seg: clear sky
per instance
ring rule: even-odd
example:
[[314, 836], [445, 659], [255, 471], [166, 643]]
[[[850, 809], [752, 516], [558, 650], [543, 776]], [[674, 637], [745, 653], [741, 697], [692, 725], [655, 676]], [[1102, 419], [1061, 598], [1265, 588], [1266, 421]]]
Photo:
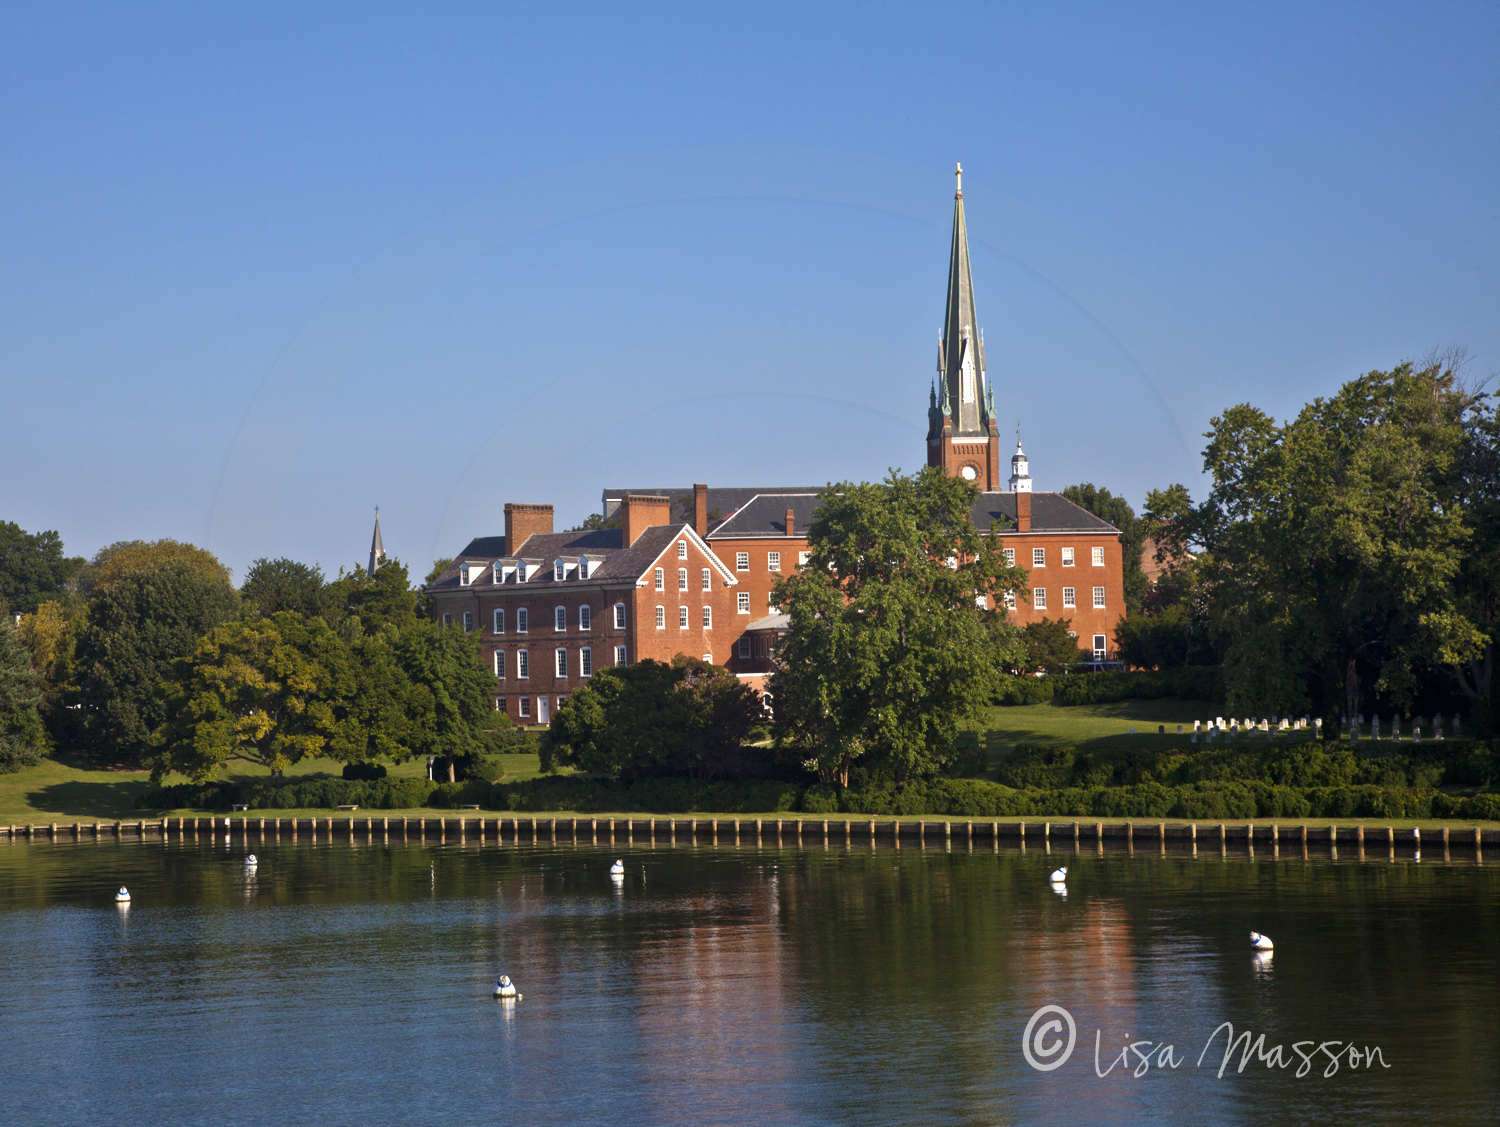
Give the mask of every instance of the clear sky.
[[1500, 369], [1500, 9], [1494, 4], [435, 4], [66, 4], [0, 3], [0, 518], [61, 532], [70, 552], [87, 555], [118, 539], [173, 537], [205, 544], [241, 575], [253, 557], [287, 555], [334, 571], [364, 558], [376, 504], [388, 549], [421, 573], [475, 536], [501, 532], [505, 501], [553, 502], [562, 528], [595, 510], [605, 485], [816, 484], [920, 466], [946, 276], [955, 161], [963, 161], [978, 309], [1000, 416], [1020, 424], [1038, 490], [1091, 479], [1139, 503], [1148, 489], [1182, 480], [1201, 494], [1201, 434], [1214, 411], [1248, 400], [1282, 418], [1356, 374], [1453, 344], [1468, 347], [1474, 376]]

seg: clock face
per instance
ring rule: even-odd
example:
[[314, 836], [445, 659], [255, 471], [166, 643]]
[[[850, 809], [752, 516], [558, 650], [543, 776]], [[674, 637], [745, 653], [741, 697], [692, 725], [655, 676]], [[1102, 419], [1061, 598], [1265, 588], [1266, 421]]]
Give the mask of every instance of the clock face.
[[968, 481], [974, 481], [978, 477], [976, 468], [971, 465], [964, 465], [961, 470], [961, 476]]

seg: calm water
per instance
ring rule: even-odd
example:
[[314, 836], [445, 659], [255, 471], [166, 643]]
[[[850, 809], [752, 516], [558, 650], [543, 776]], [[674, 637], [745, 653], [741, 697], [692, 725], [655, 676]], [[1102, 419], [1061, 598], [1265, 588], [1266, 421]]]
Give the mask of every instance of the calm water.
[[[326, 1122], [718, 1124], [1084, 1123], [1495, 1122], [1500, 1099], [1500, 864], [1476, 864], [1470, 852], [1412, 858], [1244, 855], [1058, 854], [853, 846], [663, 846], [307, 841], [250, 842], [262, 863], [252, 877], [241, 868], [244, 845], [206, 839], [0, 844], [0, 1113], [25, 1124]], [[1075, 1020], [1076, 1047], [1060, 1068], [1037, 1072], [1021, 1051], [1028, 1020], [1043, 1005], [1063, 1006]], [[1225, 1034], [1195, 1063], [1222, 1021], [1282, 1047], [1286, 1069], [1235, 1056], [1221, 1078]], [[1138, 1055], [1100, 1079], [1127, 1040], [1151, 1042], [1151, 1070], [1137, 1078]], [[503, 969], [525, 992], [520, 1003], [495, 1003], [489, 993]], [[1247, 946], [1251, 928], [1275, 938], [1275, 957], [1258, 963]], [[1045, 875], [1064, 858], [1071, 869], [1066, 897], [1051, 891]], [[1342, 1042], [1334, 1076], [1317, 1043]], [[1302, 1079], [1292, 1042], [1317, 1057]], [[124, 912], [111, 899], [123, 882], [135, 898]], [[617, 855], [628, 867], [618, 887], [606, 872]], [[1181, 1067], [1160, 1067], [1165, 1041]]]

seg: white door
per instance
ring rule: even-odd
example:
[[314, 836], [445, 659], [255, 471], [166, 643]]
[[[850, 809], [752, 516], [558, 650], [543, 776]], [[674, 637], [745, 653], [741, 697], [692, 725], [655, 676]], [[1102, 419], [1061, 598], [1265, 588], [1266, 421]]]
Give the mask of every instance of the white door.
[[541, 695], [538, 699], [538, 723], [542, 725], [546, 725], [550, 723], [550, 719], [549, 698]]

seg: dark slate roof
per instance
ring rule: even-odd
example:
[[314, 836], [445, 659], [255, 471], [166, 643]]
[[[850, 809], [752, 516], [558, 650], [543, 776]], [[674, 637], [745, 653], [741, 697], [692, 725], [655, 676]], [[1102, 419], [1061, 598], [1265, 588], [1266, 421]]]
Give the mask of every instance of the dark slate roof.
[[[817, 494], [825, 487], [815, 485], [787, 487], [710, 487], [707, 491], [707, 505], [710, 512], [718, 510], [721, 521], [729, 518], [759, 494]], [[602, 495], [602, 513], [609, 515], [626, 495], [664, 496], [674, 501], [682, 497], [693, 498], [693, 485], [682, 487], [604, 488]]]
[[[1031, 532], [1046, 532], [1118, 533], [1115, 527], [1069, 500], [1060, 493], [1034, 491], [1031, 495]], [[987, 492], [981, 494], [974, 504], [971, 517], [980, 531], [988, 531], [999, 519], [1002, 529], [1015, 530], [1017, 494], [1010, 492]]]
[[[460, 567], [465, 562], [487, 566], [502, 558], [519, 558], [541, 564], [540, 570], [523, 586], [534, 589], [545, 585], [566, 586], [581, 583], [637, 581], [650, 565], [688, 526], [680, 523], [648, 527], [630, 548], [622, 548], [623, 530], [615, 529], [533, 535], [524, 542], [517, 553], [507, 557], [503, 552], [504, 537], [485, 537], [474, 539], [427, 590], [435, 591], [480, 589], [494, 589], [494, 583], [483, 581], [462, 589], [459, 582]], [[551, 564], [559, 557], [575, 560], [585, 554], [598, 563], [586, 581], [570, 578], [557, 583]]]
[[731, 517], [716, 526], [710, 534], [709, 539], [730, 538], [786, 537], [785, 516], [787, 509], [792, 509], [794, 516], [793, 534], [805, 536], [818, 505], [818, 493], [762, 494], [750, 500]]

